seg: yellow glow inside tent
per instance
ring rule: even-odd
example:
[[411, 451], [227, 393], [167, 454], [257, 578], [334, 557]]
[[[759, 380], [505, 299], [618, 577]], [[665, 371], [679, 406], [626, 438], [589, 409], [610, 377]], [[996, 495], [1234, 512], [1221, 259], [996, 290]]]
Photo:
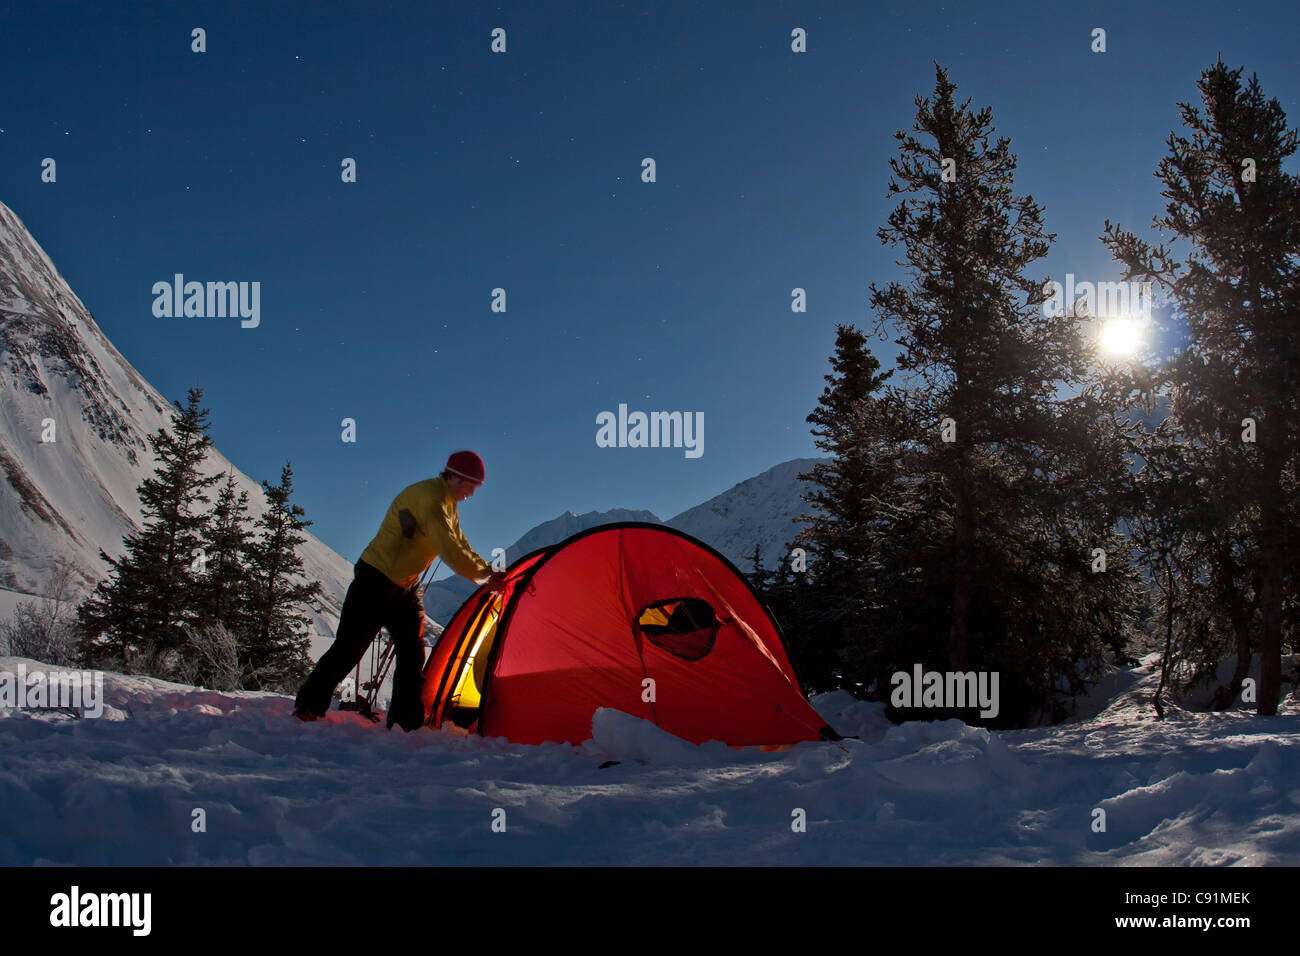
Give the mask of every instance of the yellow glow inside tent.
[[666, 626], [669, 621], [671, 612], [677, 607], [675, 603], [669, 606], [654, 606], [646, 608], [639, 617], [638, 623], [643, 626]]
[[481, 704], [481, 689], [488, 656], [493, 645], [500, 608], [499, 597], [484, 609], [474, 626], [477, 632], [469, 652], [465, 657], [451, 699], [452, 706], [476, 710]]

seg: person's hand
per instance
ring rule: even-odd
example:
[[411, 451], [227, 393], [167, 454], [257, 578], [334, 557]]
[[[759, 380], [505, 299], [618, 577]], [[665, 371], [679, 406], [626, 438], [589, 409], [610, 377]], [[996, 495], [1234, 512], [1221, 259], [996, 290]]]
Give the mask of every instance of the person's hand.
[[489, 591], [496, 592], [503, 590], [506, 577], [505, 572], [493, 571], [486, 585]]

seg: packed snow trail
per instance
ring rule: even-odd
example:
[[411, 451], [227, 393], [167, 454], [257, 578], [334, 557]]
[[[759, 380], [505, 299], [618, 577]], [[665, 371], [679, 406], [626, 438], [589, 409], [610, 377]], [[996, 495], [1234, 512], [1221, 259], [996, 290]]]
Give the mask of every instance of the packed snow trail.
[[[862, 737], [768, 753], [684, 742], [641, 720], [609, 710], [596, 713], [594, 738], [579, 748], [553, 744], [533, 747], [443, 731], [390, 732], [354, 714], [331, 712], [327, 720], [305, 724], [290, 718], [291, 698], [274, 694], [206, 691], [150, 678], [105, 674], [105, 712], [99, 720], [18, 708], [0, 709], [0, 864], [187, 865], [641, 865], [1300, 864], [1300, 718], [1290, 697], [1283, 716], [1263, 720], [1246, 711], [1201, 715], [1173, 708], [1163, 723], [1138, 713], [1154, 679], [1145, 668], [1122, 673], [1130, 682], [1094, 718], [1052, 727], [994, 734], [956, 721], [891, 725], [879, 705], [857, 702], [843, 692], [813, 698], [814, 706], [841, 732]], [[0, 672], [42, 668], [36, 662], [0, 657]], [[1106, 832], [1093, 832], [1096, 809], [1105, 810]], [[205, 832], [196, 832], [197, 810], [203, 810]]]

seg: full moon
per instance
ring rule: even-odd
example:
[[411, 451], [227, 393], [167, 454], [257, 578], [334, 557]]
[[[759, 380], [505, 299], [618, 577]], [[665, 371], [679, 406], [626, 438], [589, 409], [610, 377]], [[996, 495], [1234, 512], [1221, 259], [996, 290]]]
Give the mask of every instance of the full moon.
[[1101, 347], [1112, 355], [1121, 356], [1135, 356], [1142, 345], [1142, 335], [1141, 324], [1135, 319], [1124, 317], [1118, 317], [1106, 320], [1101, 327], [1099, 336]]

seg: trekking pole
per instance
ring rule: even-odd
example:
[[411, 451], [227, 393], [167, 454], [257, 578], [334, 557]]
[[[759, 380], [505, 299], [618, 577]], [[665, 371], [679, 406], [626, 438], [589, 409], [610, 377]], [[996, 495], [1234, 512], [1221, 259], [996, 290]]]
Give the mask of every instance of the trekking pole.
[[441, 556], [437, 561], [426, 570], [419, 583], [419, 588], [421, 604], [421, 611], [430, 624], [436, 624], [424, 611], [423, 596], [426, 580], [431, 580], [431, 576], [442, 562]]
[[379, 691], [386, 677], [395, 655], [395, 648], [391, 638], [380, 656], [377, 667], [372, 673], [371, 679], [363, 685], [366, 691], [366, 708], [372, 715], [377, 701]]

